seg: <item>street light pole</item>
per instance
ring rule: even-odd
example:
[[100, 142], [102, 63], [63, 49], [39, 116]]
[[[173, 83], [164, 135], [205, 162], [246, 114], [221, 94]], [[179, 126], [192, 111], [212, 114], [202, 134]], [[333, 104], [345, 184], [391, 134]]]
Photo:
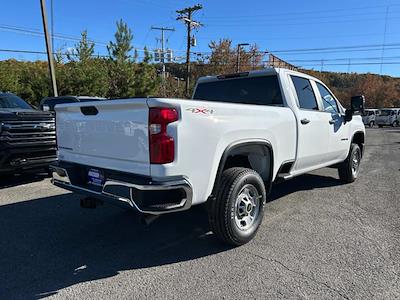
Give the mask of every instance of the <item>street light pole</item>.
[[49, 68], [50, 76], [52, 84], [53, 93], [56, 98], [58, 95], [58, 93], [56, 79], [54, 65], [54, 59], [52, 49], [52, 45], [48, 30], [47, 21], [46, 5], [45, 0], [40, 0], [43, 24], [45, 38], [47, 53]]
[[236, 71], [237, 73], [240, 72], [240, 54], [241, 46], [249, 46], [249, 43], [241, 43], [237, 45], [237, 58]]

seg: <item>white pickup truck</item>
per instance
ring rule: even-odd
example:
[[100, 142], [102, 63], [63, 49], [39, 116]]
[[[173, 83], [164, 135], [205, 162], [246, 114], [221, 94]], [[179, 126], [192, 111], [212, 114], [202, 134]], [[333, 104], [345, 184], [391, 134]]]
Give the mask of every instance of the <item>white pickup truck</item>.
[[94, 207], [103, 201], [121, 204], [138, 211], [150, 218], [157, 215], [189, 209], [192, 205], [207, 204], [210, 227], [214, 234], [225, 242], [235, 245], [245, 244], [254, 237], [262, 221], [265, 202], [274, 182], [287, 179], [322, 167], [333, 166], [338, 168], [340, 180], [352, 183], [357, 177], [363, 152], [365, 130], [361, 116], [353, 114], [364, 109], [364, 96], [352, 97], [352, 109], [344, 109], [334, 95], [320, 80], [298, 72], [276, 68], [264, 70], [217, 76], [208, 76], [199, 79], [191, 100], [180, 99], [142, 98], [61, 105], [56, 107], [56, 118], [58, 153], [58, 162], [53, 165], [53, 183], [57, 186], [85, 195], [81, 203], [83, 207]]

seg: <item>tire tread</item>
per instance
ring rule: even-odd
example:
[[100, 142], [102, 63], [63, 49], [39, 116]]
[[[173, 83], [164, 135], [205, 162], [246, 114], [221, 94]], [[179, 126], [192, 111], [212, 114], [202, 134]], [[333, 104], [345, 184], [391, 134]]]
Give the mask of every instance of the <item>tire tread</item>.
[[219, 237], [223, 241], [232, 245], [240, 245], [243, 243], [241, 241], [236, 239], [232, 233], [229, 227], [228, 221], [230, 212], [228, 208], [229, 204], [229, 201], [225, 201], [225, 199], [229, 199], [238, 181], [240, 181], [242, 177], [249, 173], [259, 176], [254, 170], [241, 167], [234, 167], [224, 171], [219, 185], [217, 188], [216, 197], [211, 200], [211, 204], [209, 207], [209, 222], [211, 229], [215, 235]]

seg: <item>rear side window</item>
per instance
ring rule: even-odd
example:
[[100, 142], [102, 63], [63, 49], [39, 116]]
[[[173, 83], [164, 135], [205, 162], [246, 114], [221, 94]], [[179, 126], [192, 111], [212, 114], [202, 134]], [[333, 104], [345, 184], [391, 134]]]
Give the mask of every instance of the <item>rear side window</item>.
[[291, 76], [291, 78], [295, 87], [299, 103], [300, 108], [304, 109], [317, 110], [318, 110], [318, 107], [316, 98], [313, 89], [309, 80], [307, 79], [295, 76]]
[[277, 76], [264, 76], [260, 77], [251, 77], [232, 79], [226, 79], [217, 81], [200, 83], [197, 86], [193, 99], [208, 101], [212, 101], [236, 103], [262, 105], [283, 105], [283, 102], [280, 88]]

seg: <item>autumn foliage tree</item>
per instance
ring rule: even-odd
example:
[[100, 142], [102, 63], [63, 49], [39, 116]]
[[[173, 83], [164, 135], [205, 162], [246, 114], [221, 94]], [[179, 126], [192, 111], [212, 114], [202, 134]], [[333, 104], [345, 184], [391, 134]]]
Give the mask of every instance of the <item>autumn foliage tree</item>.
[[[222, 39], [217, 42], [213, 40], [209, 45], [211, 53], [208, 63], [211, 70], [213, 74], [221, 74], [232, 73], [236, 72], [237, 56], [237, 51], [236, 45], [233, 45], [232, 40], [228, 39]], [[256, 44], [250, 46], [249, 50], [247, 51], [242, 47], [239, 48], [240, 54], [240, 70], [245, 71], [259, 69], [261, 65], [263, 57], [264, 56]]]

